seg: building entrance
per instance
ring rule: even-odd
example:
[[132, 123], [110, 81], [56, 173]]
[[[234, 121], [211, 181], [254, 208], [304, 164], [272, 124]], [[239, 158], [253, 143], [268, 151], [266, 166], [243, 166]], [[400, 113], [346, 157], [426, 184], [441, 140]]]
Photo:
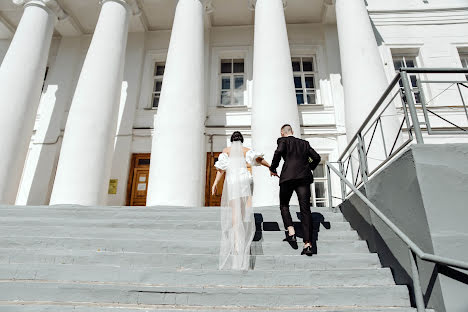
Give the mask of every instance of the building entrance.
[[145, 206], [146, 204], [147, 191], [149, 174], [150, 162], [150, 153], [145, 153], [143, 154], [133, 154], [132, 157], [127, 188], [127, 206]]

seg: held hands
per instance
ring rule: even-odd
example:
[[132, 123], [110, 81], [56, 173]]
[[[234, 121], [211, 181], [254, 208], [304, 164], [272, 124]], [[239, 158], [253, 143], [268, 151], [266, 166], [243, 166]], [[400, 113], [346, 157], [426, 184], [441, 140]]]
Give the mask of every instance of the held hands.
[[270, 171], [270, 175], [271, 177], [276, 176], [274, 177], [279, 177], [279, 175], [277, 173]]

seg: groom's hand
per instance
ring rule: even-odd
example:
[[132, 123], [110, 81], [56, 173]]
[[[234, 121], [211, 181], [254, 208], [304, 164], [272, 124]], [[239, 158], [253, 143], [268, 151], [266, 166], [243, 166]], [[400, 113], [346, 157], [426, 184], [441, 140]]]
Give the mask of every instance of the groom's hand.
[[279, 177], [277, 173], [275, 172], [270, 171], [270, 176], [273, 177], [274, 176]]

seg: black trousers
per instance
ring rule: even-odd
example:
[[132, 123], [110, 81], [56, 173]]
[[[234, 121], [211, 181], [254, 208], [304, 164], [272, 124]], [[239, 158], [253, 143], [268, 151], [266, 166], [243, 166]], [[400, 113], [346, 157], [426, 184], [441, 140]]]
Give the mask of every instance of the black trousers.
[[293, 223], [289, 209], [290, 207], [289, 203], [292, 196], [293, 192], [296, 192], [299, 201], [301, 217], [301, 221], [303, 229], [303, 241], [306, 243], [311, 242], [310, 238], [311, 228], [311, 214], [310, 203], [311, 193], [310, 184], [308, 181], [300, 180], [290, 180], [292, 181], [287, 181], [280, 184], [280, 208], [283, 221], [286, 230], [289, 226], [293, 226]]

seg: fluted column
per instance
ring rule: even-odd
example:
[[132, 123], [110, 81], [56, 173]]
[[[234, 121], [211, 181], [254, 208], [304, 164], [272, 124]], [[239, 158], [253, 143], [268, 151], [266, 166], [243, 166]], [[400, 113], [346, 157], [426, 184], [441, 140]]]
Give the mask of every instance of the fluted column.
[[119, 103], [120, 98], [130, 14], [138, 12], [138, 8], [134, 0], [103, 0], [99, 19], [80, 76], [70, 110], [65, 130], [63, 142], [50, 204], [64, 204], [101, 205], [106, 204], [106, 199], [111, 167], [114, 139], [116, 131]]
[[66, 15], [55, 0], [13, 0], [15, 4], [24, 6], [24, 12], [7, 53], [0, 68], [0, 146], [2, 150], [0, 165], [0, 204], [14, 204], [35, 121], [38, 106], [54, 28], [57, 18], [65, 18]]
[[205, 1], [199, 0], [178, 0], [172, 31], [166, 64], [161, 96], [157, 113], [155, 119], [147, 200], [147, 205], [198, 206], [202, 204], [204, 196], [203, 187], [205, 176], [204, 172], [205, 158], [204, 122], [206, 117], [204, 98], [204, 27], [203, 21]]
[[[276, 148], [281, 126], [287, 123], [293, 127], [296, 137], [300, 137], [300, 125], [294, 85], [290, 50], [284, 13], [285, 0], [259, 0], [251, 1], [255, 9], [255, 29], [253, 71], [252, 137], [254, 150], [265, 153], [265, 157], [270, 163]], [[266, 168], [254, 168], [254, 187], [253, 202], [254, 206], [265, 206], [279, 203], [278, 194], [278, 178], [271, 178]]]
[[[345, 115], [348, 141], [354, 136], [389, 84], [385, 74], [383, 63], [378, 48], [375, 36], [364, 0], [335, 0], [337, 24], [345, 101]], [[399, 126], [395, 107], [393, 103], [385, 112], [383, 123], [387, 148], [389, 150], [398, 132]], [[369, 154], [369, 161], [373, 162], [373, 159], [385, 159], [382, 138], [377, 136], [372, 143], [373, 146]], [[375, 164], [370, 166], [375, 167]]]

